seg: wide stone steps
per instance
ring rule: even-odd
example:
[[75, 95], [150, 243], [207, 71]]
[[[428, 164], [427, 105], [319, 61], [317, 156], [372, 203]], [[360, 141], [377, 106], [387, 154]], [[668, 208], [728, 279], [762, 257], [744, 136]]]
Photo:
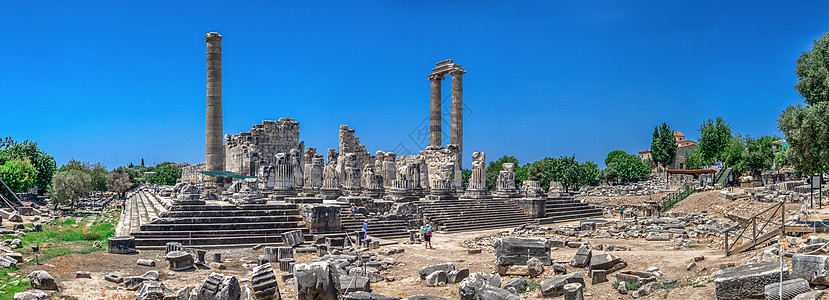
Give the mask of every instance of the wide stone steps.
[[599, 218], [603, 217], [603, 209], [589, 205], [572, 199], [572, 196], [565, 196], [563, 197], [551, 198], [546, 201], [545, 206], [546, 217], [538, 219], [539, 224], [547, 224], [581, 220], [593, 218]]
[[469, 231], [508, 228], [528, 223], [535, 223], [534, 219], [528, 216], [515, 206], [501, 200], [493, 199], [474, 200], [470, 199], [460, 199], [458, 200], [449, 200], [430, 202], [422, 202], [422, 209], [424, 217], [430, 221], [439, 224], [439, 229], [449, 232]]
[[[408, 238], [408, 222], [403, 220], [382, 220], [369, 218], [368, 231], [368, 236], [386, 239], [393, 239]], [[340, 211], [340, 215], [342, 218], [342, 224], [345, 230], [350, 234], [357, 231], [361, 231], [364, 218], [366, 217], [357, 214], [356, 219], [349, 216], [350, 212], [350, 208], [349, 205], [343, 205]]]
[[136, 237], [136, 245], [142, 249], [163, 249], [167, 242], [180, 242], [184, 245], [191, 245], [205, 248], [216, 247], [232, 247], [265, 244], [283, 245], [281, 234], [289, 231], [300, 230], [305, 234], [306, 242], [312, 242], [314, 238], [309, 232], [298, 209], [298, 205], [279, 202], [255, 205], [234, 206], [224, 202], [210, 201], [204, 205], [175, 205], [171, 199], [141, 190], [127, 200], [124, 215], [116, 228], [117, 233]]

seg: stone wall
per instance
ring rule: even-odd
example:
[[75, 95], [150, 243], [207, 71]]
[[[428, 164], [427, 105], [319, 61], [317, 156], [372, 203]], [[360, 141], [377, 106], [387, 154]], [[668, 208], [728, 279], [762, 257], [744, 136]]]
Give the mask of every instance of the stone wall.
[[206, 175], [199, 173], [205, 171], [206, 163], [202, 162], [200, 163], [186, 166], [182, 167], [182, 173], [181, 182], [200, 182], [205, 180]]
[[267, 120], [253, 126], [250, 131], [233, 135], [227, 134], [225, 138], [225, 170], [244, 175], [255, 175], [260, 164], [273, 165], [276, 153], [289, 153], [294, 150], [304, 151], [300, 149], [299, 134], [299, 123], [291, 118], [281, 118], [277, 121]]

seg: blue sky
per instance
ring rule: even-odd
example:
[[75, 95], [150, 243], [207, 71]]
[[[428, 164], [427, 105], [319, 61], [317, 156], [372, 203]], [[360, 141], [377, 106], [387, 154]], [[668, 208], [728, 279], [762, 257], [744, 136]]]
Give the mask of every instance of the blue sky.
[[[473, 151], [485, 151], [490, 161], [506, 154], [518, 157], [522, 164], [548, 156], [575, 155], [578, 160], [592, 160], [602, 165], [607, 153], [617, 148], [632, 153], [649, 148], [653, 127], [663, 121], [695, 140], [700, 122], [721, 115], [737, 133], [753, 135], [779, 134], [776, 121], [785, 106], [803, 101], [795, 91], [795, 59], [829, 28], [829, 2], [644, 1], [536, 2], [476, 1], [396, 1], [354, 2], [268, 1], [231, 4], [208, 1], [144, 1], [60, 2], [6, 1], [0, 11], [0, 57], [4, 58], [0, 75], [1, 135], [36, 141], [61, 164], [72, 158], [103, 163], [110, 168], [144, 160], [149, 164], [165, 161], [196, 163], [204, 161], [205, 117], [205, 32], [216, 31], [223, 35], [223, 105], [225, 134], [246, 131], [263, 120], [290, 117], [300, 121], [300, 138], [320, 152], [336, 147], [339, 124], [348, 124], [371, 152], [381, 150], [413, 153], [426, 145], [416, 133], [429, 115], [429, 74], [435, 63], [448, 58], [465, 67], [464, 167], [469, 167]], [[443, 97], [448, 97], [450, 81], [446, 79]]]

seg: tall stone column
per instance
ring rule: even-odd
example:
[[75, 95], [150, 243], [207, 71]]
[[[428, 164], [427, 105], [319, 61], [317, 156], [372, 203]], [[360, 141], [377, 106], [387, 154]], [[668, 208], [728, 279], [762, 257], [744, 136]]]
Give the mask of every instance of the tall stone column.
[[428, 77], [431, 82], [431, 95], [430, 118], [430, 142], [429, 146], [435, 146], [440, 147], [441, 145], [441, 94], [441, 81], [444, 76], [442, 75], [433, 74]]
[[207, 44], [207, 80], [206, 135], [206, 171], [217, 171], [224, 170], [224, 159], [225, 161], [223, 141], [222, 100], [222, 68], [221, 64], [222, 56], [221, 44], [222, 36], [215, 32], [206, 33], [205, 39]]
[[450, 144], [458, 144], [459, 152], [457, 164], [462, 169], [463, 145], [463, 88], [462, 75], [466, 71], [459, 69], [452, 72], [451, 101], [451, 113]]

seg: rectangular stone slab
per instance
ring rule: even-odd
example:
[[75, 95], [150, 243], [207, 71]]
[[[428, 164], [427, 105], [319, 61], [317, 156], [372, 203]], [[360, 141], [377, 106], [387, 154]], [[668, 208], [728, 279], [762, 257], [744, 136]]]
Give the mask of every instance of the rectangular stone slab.
[[[780, 281], [781, 271], [779, 262], [764, 262], [762, 263], [748, 264], [732, 268], [721, 270], [715, 273], [715, 292], [718, 300], [733, 300], [749, 298], [758, 298], [764, 296], [764, 287], [768, 284]], [[783, 280], [789, 280], [789, 273], [787, 265], [783, 264]]]
[[550, 255], [551, 248], [549, 240], [538, 238], [526, 238], [504, 237], [496, 240], [493, 246], [496, 258], [496, 265], [526, 265], [530, 257], [536, 257], [545, 265], [551, 265], [552, 261]]

